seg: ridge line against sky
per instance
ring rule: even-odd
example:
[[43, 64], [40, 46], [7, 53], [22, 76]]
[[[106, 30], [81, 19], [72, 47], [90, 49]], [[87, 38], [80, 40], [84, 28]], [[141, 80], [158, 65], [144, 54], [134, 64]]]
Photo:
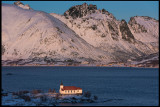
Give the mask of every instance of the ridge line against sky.
[[[71, 7], [76, 5], [80, 5], [86, 2], [88, 4], [90, 4], [97, 5], [97, 9], [105, 9], [111, 13], [116, 17], [116, 19], [120, 20], [124, 19], [128, 22], [130, 19], [130, 17], [137, 16], [147, 16], [157, 19], [155, 20], [159, 20], [159, 1], [20, 1], [24, 4], [26, 4], [31, 5], [29, 6], [35, 10], [38, 10], [43, 11], [49, 13], [63, 14], [66, 11]], [[2, 3], [13, 4], [14, 4], [15, 1], [2, 1]]]

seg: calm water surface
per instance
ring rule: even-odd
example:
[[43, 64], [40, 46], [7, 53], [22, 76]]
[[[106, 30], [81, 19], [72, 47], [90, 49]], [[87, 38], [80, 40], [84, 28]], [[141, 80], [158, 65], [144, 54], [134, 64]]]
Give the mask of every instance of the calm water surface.
[[[100, 101], [111, 100], [107, 102], [106, 102], [86, 104], [76, 104], [79, 105], [104, 105], [108, 106], [121, 105], [131, 106], [140, 105], [144, 106], [148, 105], [150, 106], [154, 105], [158, 105], [159, 97], [159, 75], [159, 69], [155, 68], [132, 68], [120, 67], [122, 68], [116, 67], [62, 67], [2, 67], [2, 89], [9, 91], [27, 90], [40, 89], [41, 89], [47, 92], [49, 88], [53, 89], [54, 87], [58, 93], [59, 89], [59, 88], [61, 80], [62, 80], [64, 85], [67, 86], [75, 86], [80, 87], [85, 91], [90, 91], [93, 95], [97, 95], [99, 100]], [[8, 73], [12, 73], [14, 75], [5, 75]], [[73, 105], [71, 104], [60, 104], [63, 105]]]

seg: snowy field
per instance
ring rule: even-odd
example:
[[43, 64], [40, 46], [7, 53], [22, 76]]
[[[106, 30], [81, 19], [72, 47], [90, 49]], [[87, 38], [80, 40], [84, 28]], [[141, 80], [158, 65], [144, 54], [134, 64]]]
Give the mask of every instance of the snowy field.
[[96, 95], [98, 98], [98, 103], [78, 103], [74, 104], [70, 103], [61, 103], [57, 105], [76, 106], [74, 105], [82, 106], [86, 105], [105, 106], [158, 106], [158, 100], [159, 96], [158, 92], [159, 88], [159, 78], [158, 74], [159, 72], [157, 68], [129, 68], [121, 67], [123, 68], [113, 67], [115, 68], [109, 67], [2, 67], [2, 88], [3, 90], [13, 92], [13, 91], [28, 90], [30, 91], [36, 89], [40, 89], [44, 91], [44, 92], [48, 92], [48, 88], [55, 89], [57, 93], [62, 79], [64, 86], [75, 86], [80, 87], [85, 91], [90, 91], [92, 95]]

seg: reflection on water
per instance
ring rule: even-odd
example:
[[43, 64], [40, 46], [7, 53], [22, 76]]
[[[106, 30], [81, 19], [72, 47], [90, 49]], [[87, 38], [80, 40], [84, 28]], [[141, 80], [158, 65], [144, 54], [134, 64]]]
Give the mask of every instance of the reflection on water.
[[84, 104], [80, 103], [74, 103], [76, 104], [70, 103], [61, 103], [57, 105], [60, 106], [82, 106]]

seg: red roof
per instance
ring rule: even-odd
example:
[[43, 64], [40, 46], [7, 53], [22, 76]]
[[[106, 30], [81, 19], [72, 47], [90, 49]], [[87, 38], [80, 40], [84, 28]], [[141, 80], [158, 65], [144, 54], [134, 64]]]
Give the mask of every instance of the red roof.
[[82, 90], [82, 88], [73, 86], [64, 86], [62, 90]]

